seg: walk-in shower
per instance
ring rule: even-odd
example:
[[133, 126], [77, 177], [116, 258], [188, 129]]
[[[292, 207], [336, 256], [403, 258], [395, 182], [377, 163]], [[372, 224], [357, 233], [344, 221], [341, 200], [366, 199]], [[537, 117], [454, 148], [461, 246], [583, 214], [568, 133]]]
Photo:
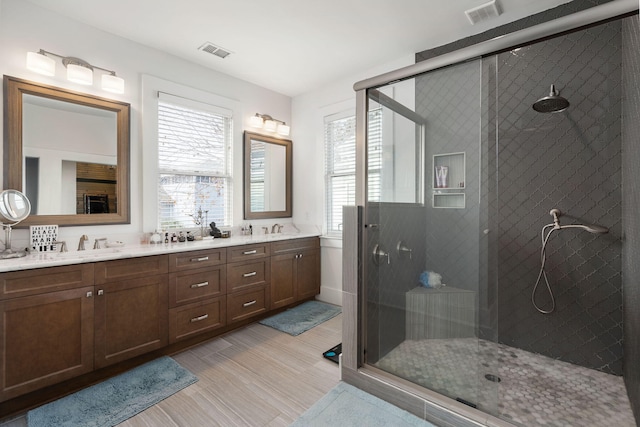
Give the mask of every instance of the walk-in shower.
[[[633, 410], [640, 411], [640, 343], [640, 272], [635, 273], [640, 246], [640, 225], [635, 218], [640, 207], [640, 185], [635, 183], [640, 153], [637, 141], [640, 130], [640, 23], [628, 0], [617, 0], [542, 28], [506, 37], [427, 60], [420, 64], [357, 83], [358, 139], [357, 208], [345, 210], [345, 278], [343, 304], [345, 316], [342, 369], [343, 379], [441, 426], [636, 426]], [[441, 278], [436, 285], [424, 277]]]

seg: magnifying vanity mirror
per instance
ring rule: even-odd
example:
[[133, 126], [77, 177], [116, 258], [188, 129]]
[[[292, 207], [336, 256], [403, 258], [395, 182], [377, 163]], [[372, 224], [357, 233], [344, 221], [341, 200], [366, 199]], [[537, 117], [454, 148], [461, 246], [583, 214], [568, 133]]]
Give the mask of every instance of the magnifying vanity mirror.
[[31, 209], [30, 203], [27, 197], [21, 192], [14, 190], [5, 190], [0, 193], [0, 214], [4, 220], [1, 223], [5, 231], [5, 250], [0, 253], [0, 259], [5, 259], [22, 257], [26, 255], [26, 251], [13, 251], [11, 245], [11, 235], [12, 227], [24, 220], [28, 217]]
[[6, 76], [4, 76], [4, 188], [16, 189], [24, 192], [31, 202], [32, 215], [23, 221], [21, 225], [56, 224], [63, 226], [78, 225], [119, 224], [130, 222], [129, 173], [130, 104]]
[[292, 216], [292, 141], [272, 137], [250, 132], [244, 132], [244, 219], [253, 219], [283, 218]]

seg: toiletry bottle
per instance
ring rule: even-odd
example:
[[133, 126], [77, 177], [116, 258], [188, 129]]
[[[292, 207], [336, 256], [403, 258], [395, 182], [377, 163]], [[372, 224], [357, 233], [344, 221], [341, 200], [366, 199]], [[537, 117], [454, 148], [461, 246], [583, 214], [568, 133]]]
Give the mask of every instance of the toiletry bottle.
[[165, 232], [165, 236], [164, 243], [167, 244], [169, 243], [168, 231], [166, 234]]
[[249, 233], [250, 235], [254, 234], [252, 232], [253, 228], [252, 230], [252, 226], [250, 223], [249, 228]]
[[189, 241], [194, 241], [195, 239], [193, 233], [192, 235], [190, 231], [187, 231], [186, 240]]
[[179, 232], [178, 241], [180, 242], [184, 242], [186, 241], [186, 237], [184, 235], [182, 231]]

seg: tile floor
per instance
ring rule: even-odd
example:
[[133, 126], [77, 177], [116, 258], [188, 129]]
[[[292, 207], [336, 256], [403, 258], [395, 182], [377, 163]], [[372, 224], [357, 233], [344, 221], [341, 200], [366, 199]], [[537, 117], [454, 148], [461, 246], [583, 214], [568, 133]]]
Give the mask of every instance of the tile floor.
[[[296, 337], [256, 323], [230, 333], [173, 356], [180, 364], [198, 376], [199, 381], [120, 424], [119, 427], [162, 427], [264, 426], [281, 427], [288, 426], [337, 384], [340, 376], [338, 365], [322, 357], [323, 352], [341, 342], [341, 330], [342, 314]], [[27, 427], [25, 415], [0, 423], [0, 427]]]
[[555, 427], [600, 426], [632, 427], [636, 425], [626, 393], [622, 377], [615, 376], [503, 345], [472, 338], [405, 341], [374, 365], [400, 377], [453, 398], [460, 398], [477, 405], [479, 409], [520, 426], [551, 426]]

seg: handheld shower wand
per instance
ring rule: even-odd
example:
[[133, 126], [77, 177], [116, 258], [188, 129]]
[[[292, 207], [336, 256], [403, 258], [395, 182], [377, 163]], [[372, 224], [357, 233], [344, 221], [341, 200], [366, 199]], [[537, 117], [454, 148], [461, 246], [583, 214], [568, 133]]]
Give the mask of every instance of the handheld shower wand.
[[[603, 234], [608, 233], [609, 229], [600, 225], [588, 224], [573, 224], [561, 225], [559, 219], [563, 212], [555, 208], [550, 210], [549, 214], [553, 217], [553, 223], [548, 224], [543, 227], [541, 233], [541, 242], [542, 242], [540, 255], [541, 261], [541, 267], [532, 292], [531, 300], [536, 310], [543, 314], [551, 314], [555, 309], [555, 298], [544, 269], [546, 261], [546, 247], [550, 237], [554, 231], [572, 228], [582, 229], [593, 234]], [[539, 283], [543, 277], [551, 300], [551, 309], [545, 310], [538, 306], [535, 300], [535, 296]]]

